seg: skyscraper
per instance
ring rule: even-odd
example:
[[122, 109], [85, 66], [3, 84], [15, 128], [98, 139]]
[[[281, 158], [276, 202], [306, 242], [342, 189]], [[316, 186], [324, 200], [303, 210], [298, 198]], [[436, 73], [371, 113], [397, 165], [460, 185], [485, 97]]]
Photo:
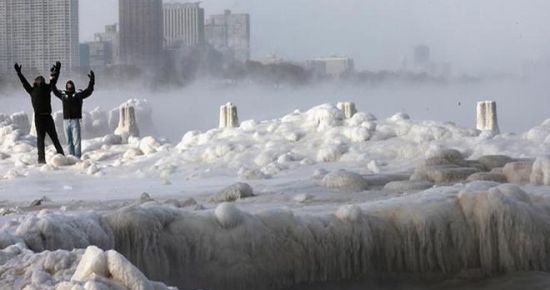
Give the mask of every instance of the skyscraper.
[[207, 42], [216, 49], [241, 61], [246, 61], [250, 59], [250, 18], [249, 14], [232, 14], [230, 10], [226, 10], [224, 14], [220, 15], [214, 15], [210, 16], [205, 27]]
[[168, 3], [164, 4], [164, 30], [165, 48], [172, 49], [183, 47], [190, 47], [203, 46], [205, 38], [204, 17], [204, 9], [200, 7], [200, 2], [195, 3]]
[[45, 74], [55, 61], [61, 61], [65, 68], [71, 69], [80, 66], [79, 51], [78, 0], [0, 0], [0, 73], [5, 73], [11, 71], [14, 62], [20, 62], [25, 69]]
[[414, 57], [415, 65], [419, 66], [423, 66], [428, 65], [431, 61], [430, 53], [430, 49], [428, 46], [424, 45], [419, 45], [415, 47], [414, 52]]
[[119, 47], [120, 61], [124, 64], [135, 65], [140, 66], [158, 63], [162, 52], [163, 34], [163, 15], [162, 0], [119, 0], [119, 22], [120, 27], [119, 42]]

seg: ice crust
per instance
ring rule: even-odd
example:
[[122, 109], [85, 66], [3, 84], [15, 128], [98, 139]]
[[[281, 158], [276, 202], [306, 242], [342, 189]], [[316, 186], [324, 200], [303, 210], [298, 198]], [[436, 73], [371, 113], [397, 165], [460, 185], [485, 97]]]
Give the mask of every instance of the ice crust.
[[[41, 213], [22, 222], [15, 234], [33, 249], [85, 248], [89, 245], [98, 245], [106, 249], [112, 248], [124, 255], [150, 279], [160, 281], [186, 289], [276, 289], [308, 283], [354, 279], [383, 272], [439, 275], [444, 277], [473, 272], [478, 276], [523, 271], [550, 271], [550, 220], [548, 199], [540, 198], [540, 193], [528, 193], [516, 185], [480, 181], [472, 183], [431, 189], [399, 198], [361, 204], [344, 205], [331, 213], [309, 214], [283, 209], [244, 211], [234, 204], [222, 203], [213, 210], [192, 211], [150, 202], [124, 208], [98, 217], [88, 215], [64, 216], [53, 213]], [[110, 265], [111, 254], [115, 262], [123, 258], [95, 248], [88, 248], [80, 266], [71, 268], [78, 280], [92, 272], [100, 276], [109, 270], [116, 279], [112, 267], [124, 272], [116, 275], [132, 277], [134, 285], [144, 285], [146, 279], [135, 273], [137, 269]], [[44, 221], [57, 220], [61, 224], [75, 227], [69, 230], [45, 226], [36, 219]], [[37, 243], [34, 237], [45, 236], [47, 242]]]
[[[312, 212], [282, 208], [241, 207], [253, 192], [250, 186], [236, 185], [221, 191], [211, 200], [219, 203], [205, 208], [194, 200], [162, 204], [147, 198], [116, 211], [63, 213], [46, 211], [25, 214], [3, 225], [0, 234], [0, 285], [19, 285], [38, 290], [40, 285], [53, 289], [165, 289], [148, 279], [160, 281], [186, 289], [276, 289], [318, 282], [349, 280], [385, 273], [454, 277], [473, 272], [475, 277], [521, 271], [550, 271], [550, 201], [547, 187], [550, 183], [550, 159], [546, 155], [550, 138], [550, 119], [521, 135], [504, 134], [489, 136], [448, 123], [415, 120], [402, 112], [383, 120], [363, 112], [346, 115], [334, 105], [324, 104], [304, 112], [296, 111], [277, 119], [264, 121], [244, 120], [239, 127], [188, 132], [175, 147], [152, 136], [141, 138], [130, 137], [124, 142], [110, 126], [116, 118], [106, 119], [107, 113], [95, 110], [86, 115], [85, 133], [95, 137], [85, 140], [83, 161], [53, 154], [53, 148], [48, 148], [48, 165], [37, 167], [35, 159], [34, 140], [27, 132], [28, 123], [21, 113], [16, 116], [0, 115], [0, 179], [6, 182], [35, 175], [78, 174], [100, 177], [106, 175], [137, 177], [156, 176], [168, 185], [182, 171], [191, 172], [187, 180], [222, 173], [251, 183], [257, 190], [256, 184], [303, 167], [312, 170], [307, 171], [316, 190], [336, 192], [345, 200], [337, 209], [319, 206]], [[372, 188], [387, 192], [405, 192], [397, 197], [362, 203], [354, 202], [353, 197], [371, 193]], [[322, 203], [321, 198], [313, 191], [288, 197], [299, 208]], [[132, 99], [138, 123], [149, 122], [152, 110], [146, 104]]]

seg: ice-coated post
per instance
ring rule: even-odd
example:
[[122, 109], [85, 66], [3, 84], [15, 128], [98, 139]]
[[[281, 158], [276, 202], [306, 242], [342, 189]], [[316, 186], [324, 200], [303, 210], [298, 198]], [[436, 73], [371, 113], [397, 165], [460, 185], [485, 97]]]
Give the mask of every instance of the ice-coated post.
[[497, 116], [497, 106], [495, 101], [482, 101], [477, 103], [477, 129], [484, 132], [490, 132], [496, 134], [500, 133]]
[[119, 108], [119, 121], [118, 126], [115, 131], [115, 135], [120, 135], [125, 141], [131, 136], [135, 137], [139, 137], [139, 127], [138, 129], [135, 113], [135, 108], [130, 105], [124, 105]]
[[355, 104], [352, 102], [338, 102], [337, 104], [337, 108], [342, 111], [343, 111], [346, 119], [349, 119], [353, 117], [357, 112]]
[[238, 116], [237, 107], [231, 103], [228, 103], [220, 107], [220, 113], [219, 128], [234, 128], [239, 126], [239, 121]]

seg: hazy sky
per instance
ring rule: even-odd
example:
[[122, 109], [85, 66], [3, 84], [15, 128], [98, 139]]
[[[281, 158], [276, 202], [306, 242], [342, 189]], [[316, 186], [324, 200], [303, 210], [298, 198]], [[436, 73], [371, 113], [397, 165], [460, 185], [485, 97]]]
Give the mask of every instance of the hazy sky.
[[[454, 72], [482, 73], [501, 72], [518, 72], [523, 61], [550, 59], [550, 1], [546, 0], [344, 0], [205, 0], [202, 4], [207, 14], [216, 14], [228, 9], [238, 12], [247, 12], [251, 14], [252, 43], [253, 58], [260, 58], [272, 53], [293, 60], [336, 54], [353, 56], [359, 69], [397, 69], [404, 57], [410, 56], [412, 48], [419, 43], [431, 46], [433, 60], [452, 62]], [[118, 21], [117, 0], [80, 0], [81, 40], [92, 40], [94, 32], [101, 31], [104, 25]]]

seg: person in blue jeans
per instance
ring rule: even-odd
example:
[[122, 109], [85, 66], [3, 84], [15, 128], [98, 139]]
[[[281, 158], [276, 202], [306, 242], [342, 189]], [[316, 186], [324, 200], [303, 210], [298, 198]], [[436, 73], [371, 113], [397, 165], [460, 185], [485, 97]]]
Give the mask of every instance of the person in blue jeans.
[[90, 80], [87, 88], [77, 92], [74, 83], [71, 79], [66, 83], [66, 87], [65, 91], [61, 91], [54, 85], [52, 90], [55, 96], [61, 100], [63, 104], [64, 127], [68, 145], [69, 153], [77, 158], [81, 158], [81, 124], [83, 100], [91, 96], [94, 90], [95, 80], [95, 74], [91, 70], [88, 76]]

